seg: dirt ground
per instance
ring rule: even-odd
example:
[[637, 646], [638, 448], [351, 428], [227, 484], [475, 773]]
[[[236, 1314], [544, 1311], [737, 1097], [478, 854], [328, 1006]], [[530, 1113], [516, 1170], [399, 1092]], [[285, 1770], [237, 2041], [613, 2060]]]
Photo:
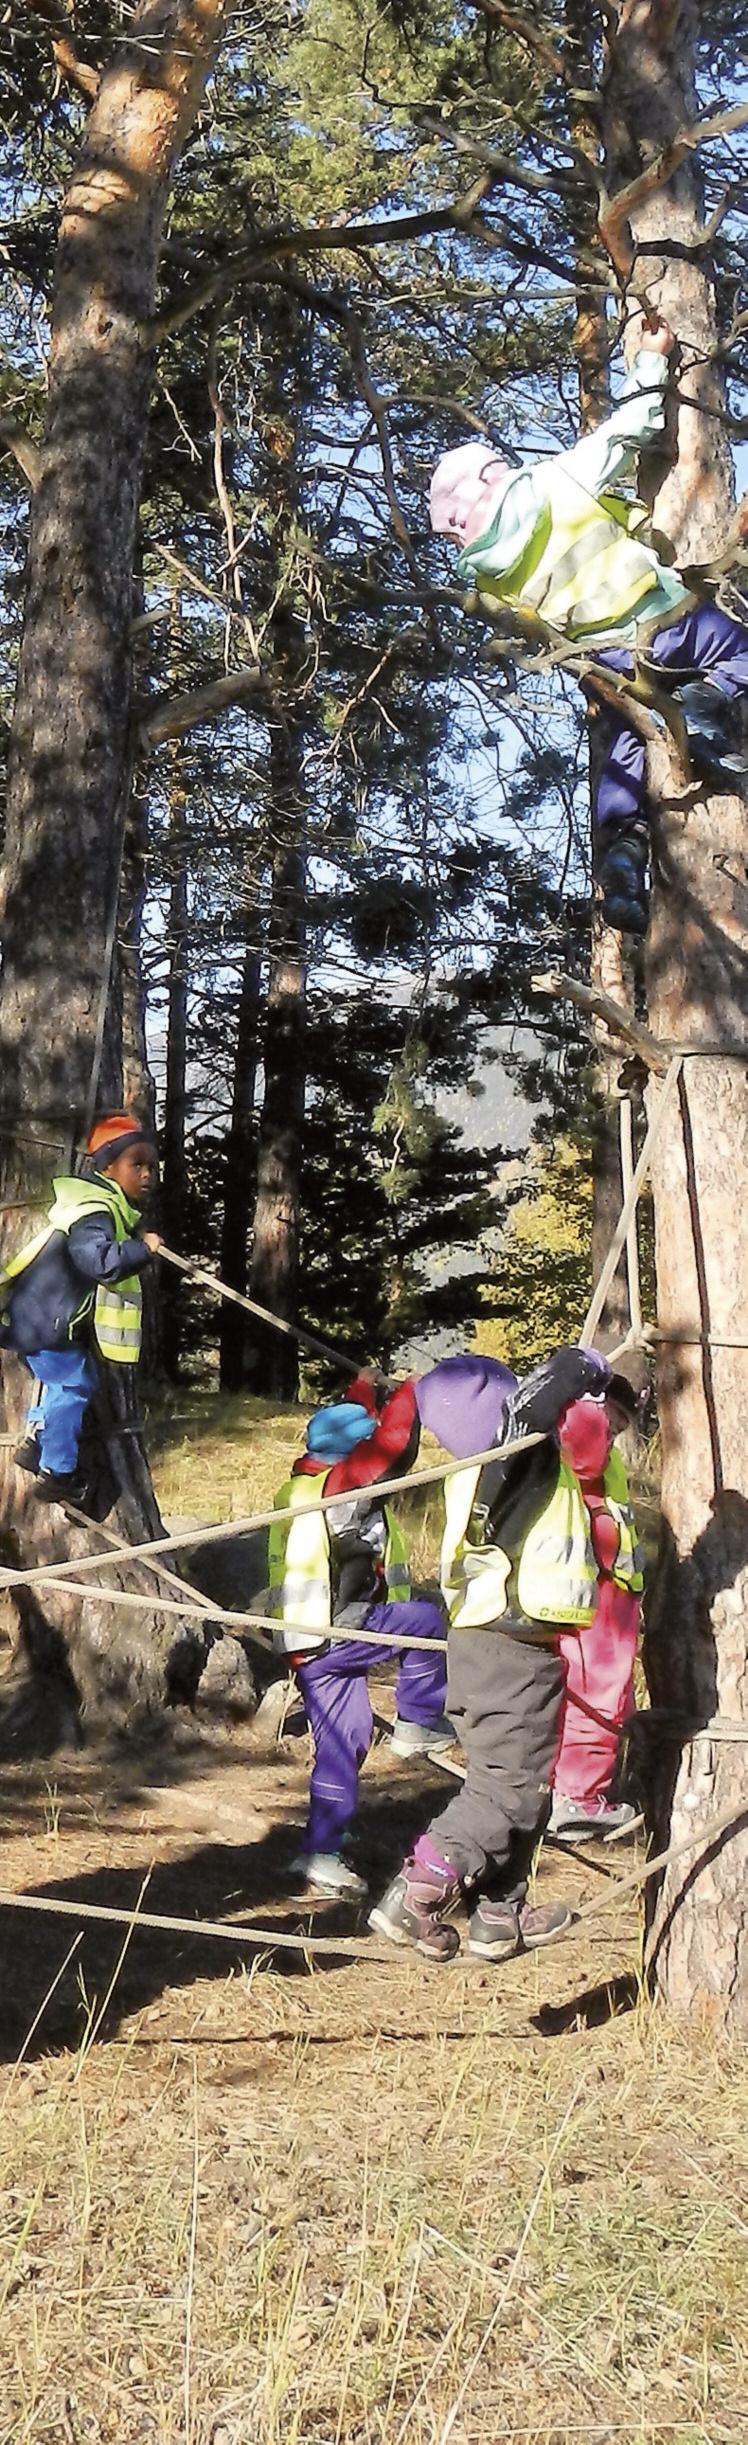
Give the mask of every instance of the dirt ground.
[[[359, 1908], [303, 1901], [288, 1871], [305, 1805], [306, 1737], [197, 1740], [185, 1724], [175, 1749], [110, 1759], [60, 1759], [3, 1776], [3, 1888], [196, 1917], [361, 1937], [361, 1959], [272, 1954], [185, 1936], [93, 1930], [0, 1907], [0, 2049], [5, 2067], [0, 2166], [0, 2445], [421, 2445], [487, 2445], [494, 2439], [720, 2445], [747, 2430], [745, 2065], [722, 2056], [707, 2032], [678, 2033], [654, 2016], [639, 1990], [637, 1912], [629, 1902], [565, 1944], [495, 1969], [461, 1958], [444, 1970], [399, 1952], [379, 1962]], [[382, 1739], [363, 1776], [359, 1860], [379, 1891], [413, 1831], [449, 1792], [444, 1773], [397, 1762]], [[548, 1849], [540, 1865], [543, 1891], [602, 1901], [632, 1861], [629, 1849], [565, 1858]]]

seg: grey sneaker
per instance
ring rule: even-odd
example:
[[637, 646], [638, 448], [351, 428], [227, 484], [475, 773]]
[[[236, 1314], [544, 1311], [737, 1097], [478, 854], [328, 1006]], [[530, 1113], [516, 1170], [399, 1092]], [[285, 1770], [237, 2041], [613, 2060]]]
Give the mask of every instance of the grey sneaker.
[[459, 1881], [430, 1875], [412, 1860], [406, 1860], [400, 1873], [393, 1881], [380, 1902], [369, 1914], [369, 1926], [395, 1943], [412, 1947], [428, 1958], [444, 1962], [452, 1958], [460, 1949], [457, 1929], [444, 1924], [445, 1913], [455, 1907], [460, 1895]]
[[519, 1910], [519, 1926], [523, 1945], [527, 1949], [538, 1949], [556, 1940], [571, 1926], [574, 1914], [567, 1904], [559, 1903], [536, 1907], [524, 1904]]
[[535, 1908], [526, 1904], [519, 1906], [507, 1901], [492, 1901], [484, 1897], [479, 1902], [470, 1920], [468, 1948], [471, 1954], [490, 1960], [498, 1961], [510, 1958], [521, 1949], [538, 1949], [562, 1935], [571, 1923], [573, 1914], [566, 1904], [553, 1904]]
[[329, 1897], [365, 1900], [368, 1896], [368, 1888], [364, 1879], [338, 1854], [299, 1852], [291, 1863], [291, 1873], [302, 1877], [307, 1886]]
[[555, 1791], [547, 1832], [558, 1836], [569, 1844], [613, 1837], [621, 1838], [632, 1832], [642, 1821], [642, 1813], [629, 1802], [609, 1803], [602, 1797], [591, 1805], [567, 1797]]
[[396, 1716], [393, 1727], [390, 1744], [394, 1753], [401, 1757], [434, 1756], [455, 1744], [457, 1737], [456, 1729], [447, 1716], [443, 1715], [432, 1726], [422, 1726]]
[[468, 1941], [468, 1953], [496, 1962], [509, 1958], [518, 1952], [520, 1945], [519, 1913], [517, 1906], [507, 1902], [492, 1901], [484, 1897], [478, 1903], [470, 1918]]

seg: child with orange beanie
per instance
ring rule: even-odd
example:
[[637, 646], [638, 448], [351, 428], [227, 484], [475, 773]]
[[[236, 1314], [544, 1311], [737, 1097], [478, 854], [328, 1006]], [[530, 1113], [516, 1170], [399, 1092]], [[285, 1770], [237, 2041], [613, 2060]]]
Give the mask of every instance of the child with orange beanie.
[[80, 1172], [53, 1181], [54, 1196], [44, 1228], [13, 1257], [0, 1278], [0, 1342], [22, 1356], [41, 1385], [41, 1397], [27, 1417], [28, 1436], [16, 1454], [17, 1463], [35, 1477], [35, 1493], [45, 1502], [68, 1501], [85, 1508], [88, 1488], [79, 1464], [79, 1442], [84, 1416], [97, 1382], [91, 1346], [109, 1363], [136, 1365], [141, 1337], [141, 1276], [159, 1248], [158, 1234], [140, 1229], [141, 1210], [157, 1175], [157, 1155], [153, 1140], [130, 1113], [114, 1113], [96, 1123], [89, 1134]]

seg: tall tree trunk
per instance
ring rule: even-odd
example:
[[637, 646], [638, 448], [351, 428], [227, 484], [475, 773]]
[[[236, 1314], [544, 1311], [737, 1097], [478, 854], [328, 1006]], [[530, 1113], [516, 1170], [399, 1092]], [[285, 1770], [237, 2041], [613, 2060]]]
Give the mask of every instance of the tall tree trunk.
[[[593, 1201], [591, 1243], [593, 1284], [598, 1280], [619, 1219], [624, 1193], [621, 1164], [620, 1126], [621, 1096], [618, 1082], [624, 1058], [623, 1046], [614, 1044], [604, 1026], [594, 1022], [595, 1052], [589, 1075], [592, 1124]], [[633, 1009], [633, 988], [621, 936], [593, 915], [590, 984], [611, 996], [623, 1009]], [[610, 1285], [596, 1339], [602, 1349], [612, 1349], [623, 1341], [630, 1324], [628, 1280], [625, 1251]], [[597, 741], [591, 746], [591, 758], [596, 753]]]
[[[168, 1245], [183, 1249], [187, 1188], [186, 1131], [189, 928], [187, 853], [184, 823], [185, 809], [179, 771], [180, 743], [173, 748], [174, 768], [172, 779], [170, 839], [171, 872], [167, 926], [169, 961], [165, 1093], [162, 1141], [161, 1212], [164, 1237]], [[173, 1382], [178, 1379], [184, 1308], [184, 1291], [181, 1277], [168, 1266], [162, 1288], [162, 1351], [166, 1372]]]
[[146, 896], [146, 862], [148, 806], [145, 778], [141, 763], [134, 770], [124, 838], [120, 888], [115, 974], [120, 1029], [123, 1106], [151, 1129], [155, 1128], [155, 1087], [148, 1063], [146, 1039], [146, 1002], [142, 966], [142, 927]]
[[[663, 1450], [661, 1555], [648, 1632], [648, 1668], [654, 1701], [698, 1727], [717, 1713], [748, 1727], [748, 1355], [734, 1344], [748, 1336], [748, 1125], [744, 1062], [733, 1051], [746, 1043], [745, 805], [735, 796], [688, 787], [667, 742], [649, 751], [657, 878], [647, 964], [650, 1021], [656, 1033], [693, 1046], [725, 1044], [724, 1054], [688, 1059], [659, 1142], [653, 1170], [659, 1327], [666, 1334], [704, 1337], [661, 1345], [657, 1379]], [[748, 1889], [745, 1828], [745, 1747], [680, 1736], [675, 1726], [654, 1749], [651, 1798], [656, 1837], [692, 1834], [703, 1822], [704, 1846], [668, 1870], [654, 1904], [649, 1932], [649, 1961], [656, 1988], [680, 2012], [706, 2008], [735, 2034], [748, 2030]], [[656, 494], [656, 524], [670, 536], [682, 564], [706, 559], [724, 543], [733, 493], [721, 373], [715, 358], [716, 313], [696, 156], [690, 155], [673, 177], [634, 207], [630, 290], [654, 299], [681, 341], [675, 455]], [[625, 0], [608, 14], [609, 48], [605, 99], [608, 182], [614, 194], [656, 158], [695, 113], [694, 58], [704, 19], [693, 0]], [[709, 1842], [709, 1819], [734, 1799], [738, 1831]], [[621, 265], [627, 226], [608, 224], [609, 242]]]
[[[162, 221], [171, 173], [195, 117], [221, 28], [223, 0], [145, 0], [104, 73], [63, 202], [52, 312], [48, 402], [39, 482], [31, 504], [26, 603], [9, 761], [0, 1061], [3, 1196], [34, 1195], [69, 1156], [71, 1132], [81, 1127], [96, 1081], [99, 1015], [128, 784], [130, 638], [136, 529], [151, 368], [141, 335], [155, 304]], [[58, 1666], [58, 1685], [93, 1724], [161, 1708], [196, 1645], [155, 1612], [116, 1632], [110, 1607], [29, 1592], [18, 1597], [23, 1657], [43, 1672]], [[157, 1526], [158, 1514], [128, 1399], [113, 1369], [107, 1413], [118, 1496], [116, 1526], [133, 1537]], [[4, 1454], [0, 1484], [0, 1532], [7, 1557], [26, 1565], [81, 1545], [58, 1511], [44, 1514]], [[15, 1423], [24, 1404], [27, 1373], [9, 1359], [4, 1366], [5, 1409]], [[123, 1087], [108, 1073], [106, 1093]]]
[[[589, 188], [581, 184], [572, 191], [571, 218], [577, 273], [575, 297], [574, 345], [579, 391], [580, 433], [592, 431], [610, 411], [610, 334], [603, 287], [584, 275], [597, 247], [601, 276], [605, 259], [596, 239], [596, 191], [591, 182]], [[588, 1085], [591, 1110], [592, 1196], [591, 1258], [593, 1284], [597, 1281], [615, 1230], [622, 1204], [618, 1080], [622, 1055], [604, 1029], [594, 1023], [595, 1051], [589, 1066]], [[581, 95], [594, 90], [595, 56], [595, 24], [586, 0], [565, 0], [566, 31], [573, 48], [574, 77], [569, 106], [569, 126], [573, 142], [591, 166], [599, 164], [600, 134], [596, 114]], [[620, 936], [602, 921], [597, 903], [593, 908], [590, 977], [592, 988], [601, 988], [628, 1007], [633, 1007], [633, 992]], [[629, 1326], [629, 1312], [625, 1261], [623, 1257], [609, 1290], [597, 1335], [601, 1348], [612, 1348], [621, 1342]], [[601, 722], [593, 702], [587, 723], [591, 784], [602, 753]]]
[[[258, 1054], [260, 965], [255, 914], [248, 897], [246, 915], [246, 940], [241, 974], [234, 1059], [231, 1116], [226, 1155], [220, 1261], [221, 1278], [241, 1293], [247, 1289], [249, 1230], [254, 1184], [255, 1100]], [[241, 1391], [246, 1379], [245, 1338], [236, 1309], [224, 1304], [220, 1316], [220, 1382], [224, 1390]]]
[[[263, 1050], [264, 1088], [258, 1147], [257, 1186], [250, 1281], [252, 1296], [290, 1322], [297, 1317], [300, 1225], [300, 1186], [305, 1096], [306, 968], [305, 964], [306, 806], [299, 730], [292, 721], [275, 725], [271, 739], [272, 894], [268, 936], [268, 982]], [[269, 1397], [292, 1400], [299, 1384], [296, 1345], [286, 1337], [259, 1326], [253, 1332], [254, 1348], [249, 1372], [253, 1390]]]

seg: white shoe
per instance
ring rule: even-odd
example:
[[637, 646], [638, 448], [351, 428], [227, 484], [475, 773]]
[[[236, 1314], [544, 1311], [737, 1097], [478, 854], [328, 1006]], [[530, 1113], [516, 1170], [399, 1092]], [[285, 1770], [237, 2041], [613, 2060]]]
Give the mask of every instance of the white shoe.
[[330, 1896], [364, 1900], [368, 1895], [367, 1883], [338, 1854], [308, 1853], [300, 1852], [291, 1863], [291, 1873], [300, 1875], [306, 1884], [314, 1890]]
[[642, 1812], [629, 1802], [609, 1803], [602, 1797], [590, 1807], [580, 1801], [568, 1798], [560, 1793], [554, 1793], [552, 1808], [546, 1831], [570, 1843], [599, 1839], [623, 1838], [634, 1831], [642, 1821]]
[[390, 1744], [394, 1754], [404, 1758], [412, 1758], [420, 1756], [435, 1756], [456, 1743], [457, 1735], [455, 1727], [445, 1713], [433, 1726], [422, 1726], [396, 1716], [393, 1727]]

